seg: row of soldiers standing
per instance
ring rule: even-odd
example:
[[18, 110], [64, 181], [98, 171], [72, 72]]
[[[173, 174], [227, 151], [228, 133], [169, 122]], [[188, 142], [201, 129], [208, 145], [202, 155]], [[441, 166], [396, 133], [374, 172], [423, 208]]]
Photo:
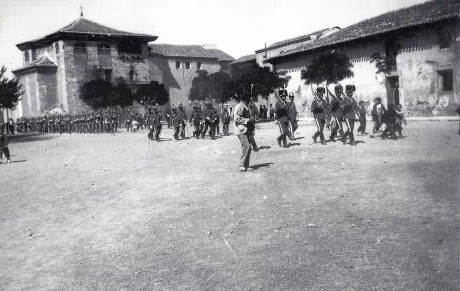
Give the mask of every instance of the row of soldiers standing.
[[90, 113], [72, 114], [44, 115], [46, 116], [31, 118], [23, 118], [16, 123], [17, 131], [20, 132], [26, 132], [57, 133], [70, 133], [68, 134], [77, 133], [112, 133], [117, 132], [119, 123], [119, 118], [115, 111], [105, 110], [107, 111], [94, 112]]

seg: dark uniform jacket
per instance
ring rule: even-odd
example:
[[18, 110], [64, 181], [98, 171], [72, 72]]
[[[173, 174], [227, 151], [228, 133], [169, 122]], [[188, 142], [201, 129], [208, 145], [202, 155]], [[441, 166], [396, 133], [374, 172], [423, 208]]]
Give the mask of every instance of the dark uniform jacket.
[[191, 122], [195, 124], [199, 124], [201, 122], [202, 118], [200, 111], [196, 110], [194, 110], [191, 115], [190, 120]]
[[296, 106], [294, 102], [289, 102], [288, 105], [288, 117], [290, 121], [295, 121], [297, 117], [297, 113]]
[[319, 99], [314, 99], [311, 106], [311, 111], [313, 112], [315, 120], [316, 119], [326, 119], [326, 113], [325, 111], [327, 103], [326, 100], [317, 98]]
[[355, 99], [352, 97], [345, 96], [342, 105], [344, 117], [347, 119], [356, 119], [356, 112], [359, 112], [359, 108]]
[[161, 121], [162, 117], [161, 113], [157, 112], [154, 112], [152, 115], [152, 125], [155, 126], [159, 126], [161, 125]]
[[229, 115], [228, 111], [224, 111], [221, 115], [221, 117], [220, 117], [223, 123], [226, 124], [230, 123], [230, 113]]
[[[0, 135], [0, 148], [7, 147], [8, 145], [8, 137], [6, 133], [5, 132]], [[6, 129], [5, 130], [6, 132]]]
[[187, 118], [185, 112], [180, 110], [175, 114], [173, 116], [173, 123], [174, 127], [178, 127], [184, 123], [186, 122]]
[[202, 115], [204, 120], [208, 120], [211, 124], [212, 123], [214, 122], [216, 117], [217, 117], [217, 112], [214, 108], [210, 107], [212, 108], [205, 108]]
[[260, 113], [257, 107], [254, 103], [250, 103], [248, 106], [250, 111], [250, 114], [252, 118], [258, 118], [260, 114]]
[[276, 102], [275, 107], [275, 113], [276, 111], [278, 121], [284, 122], [288, 122], [288, 105], [286, 101], [280, 100]]
[[332, 98], [331, 101], [331, 113], [334, 118], [339, 118], [343, 117], [343, 112], [341, 106], [340, 108], [341, 99], [337, 98]]

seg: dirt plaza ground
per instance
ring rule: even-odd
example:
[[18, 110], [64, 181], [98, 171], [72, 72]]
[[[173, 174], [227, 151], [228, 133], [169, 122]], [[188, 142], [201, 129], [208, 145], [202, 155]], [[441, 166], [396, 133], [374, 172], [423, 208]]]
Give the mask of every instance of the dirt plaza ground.
[[312, 143], [311, 137], [316, 127], [311, 123], [301, 122], [296, 138], [286, 150], [276, 144], [277, 126], [272, 122], [258, 124], [256, 139], [262, 149], [252, 155], [253, 172], [238, 172], [238, 162], [241, 149], [237, 136], [223, 137], [213, 141], [189, 139], [178, 142], [171, 141], [172, 130], [165, 129], [163, 142], [148, 141], [146, 132], [91, 135], [47, 135], [31, 134], [16, 137], [10, 145], [13, 163], [0, 165], [0, 250], [0, 290], [460, 290], [459, 242], [460, 238], [460, 139], [457, 122], [411, 121], [402, 134], [406, 137], [396, 141], [359, 136], [355, 147], [335, 142], [324, 146]]

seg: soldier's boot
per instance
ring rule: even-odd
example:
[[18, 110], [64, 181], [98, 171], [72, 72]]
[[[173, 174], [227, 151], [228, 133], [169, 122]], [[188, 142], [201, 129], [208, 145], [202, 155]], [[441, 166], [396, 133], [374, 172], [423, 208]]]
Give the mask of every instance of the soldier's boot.
[[322, 145], [326, 145], [326, 144], [323, 132], [321, 132], [320, 135], [321, 143]]
[[317, 138], [319, 135], [320, 134], [318, 130], [312, 137], [314, 143], [317, 143]]

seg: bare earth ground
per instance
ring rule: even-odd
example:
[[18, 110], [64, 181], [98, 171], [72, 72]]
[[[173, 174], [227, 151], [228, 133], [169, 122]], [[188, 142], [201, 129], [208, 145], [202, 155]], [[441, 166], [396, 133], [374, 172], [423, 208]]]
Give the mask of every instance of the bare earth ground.
[[[190, 139], [178, 142], [166, 141], [158, 143], [147, 140], [146, 132], [97, 135], [31, 135], [16, 138], [10, 145], [14, 163], [0, 165], [0, 263], [0, 290], [460, 290], [460, 199], [460, 139], [457, 122], [412, 122], [402, 132], [408, 137], [396, 141], [357, 137], [360, 142], [356, 147], [333, 142], [325, 146], [312, 144], [313, 124], [301, 123], [298, 136], [289, 149], [279, 148], [275, 141], [278, 132], [274, 122], [258, 124], [257, 141], [264, 149], [252, 155], [253, 172], [239, 173], [237, 166], [241, 148], [236, 136], [225, 137], [214, 141]], [[171, 130], [165, 129], [165, 136], [171, 136]]]

